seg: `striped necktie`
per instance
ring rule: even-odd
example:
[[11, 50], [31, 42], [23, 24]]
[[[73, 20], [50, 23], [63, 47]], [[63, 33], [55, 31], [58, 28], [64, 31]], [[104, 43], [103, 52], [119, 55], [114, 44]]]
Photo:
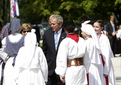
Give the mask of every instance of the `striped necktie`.
[[55, 32], [55, 48], [57, 51], [58, 41], [58, 32]]
[[115, 30], [114, 23], [112, 21], [113, 32], [115, 32]]

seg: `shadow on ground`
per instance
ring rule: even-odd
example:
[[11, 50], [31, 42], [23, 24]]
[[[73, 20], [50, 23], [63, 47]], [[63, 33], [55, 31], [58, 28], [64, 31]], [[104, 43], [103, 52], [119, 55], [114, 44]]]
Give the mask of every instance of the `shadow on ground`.
[[121, 77], [116, 77], [116, 80], [117, 82], [121, 82]]

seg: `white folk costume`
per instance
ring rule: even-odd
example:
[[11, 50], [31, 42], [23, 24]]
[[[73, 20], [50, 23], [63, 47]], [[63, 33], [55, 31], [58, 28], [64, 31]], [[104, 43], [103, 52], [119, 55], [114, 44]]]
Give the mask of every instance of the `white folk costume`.
[[[19, 48], [23, 46], [24, 38], [24, 36], [19, 33], [14, 33], [16, 34], [12, 34], [7, 37], [5, 37], [2, 41], [2, 43], [4, 50], [8, 55], [9, 56], [11, 57], [7, 60], [4, 70], [4, 76], [3, 85], [15, 85], [15, 83], [13, 79], [14, 66], [12, 65], [14, 61], [16, 55], [17, 55]], [[16, 47], [14, 50], [14, 45]]]
[[84, 57], [84, 64], [86, 68], [87, 72], [87, 75], [88, 85], [103, 85], [101, 81], [100, 74], [98, 69], [98, 65], [102, 64], [101, 63], [100, 54], [99, 56], [100, 52], [100, 47], [98, 39], [96, 34], [92, 26], [88, 24], [84, 24], [86, 23], [82, 24], [82, 28], [81, 28], [83, 32], [84, 32], [88, 35], [91, 36], [86, 39], [85, 40], [87, 47], [86, 53]]
[[[66, 38], [62, 41], [61, 41], [58, 52], [56, 62], [56, 67], [55, 71], [57, 75], [58, 74], [60, 77], [61, 78], [65, 77], [65, 84], [68, 85], [87, 85], [86, 70], [84, 66], [85, 65], [75, 66], [67, 67], [67, 62], [68, 64], [67, 60], [69, 59], [82, 58], [84, 56], [86, 48], [85, 41], [80, 37], [78, 37], [78, 35], [74, 33], [70, 34], [68, 34]], [[75, 64], [74, 62], [70, 64]]]
[[111, 58], [115, 57], [113, 55], [113, 53], [111, 49], [109, 41], [107, 37], [106, 35], [105, 37], [105, 35], [101, 33], [101, 34], [98, 35], [99, 41], [101, 47], [101, 51], [103, 58], [105, 62], [102, 64], [104, 64], [104, 68], [103, 73], [104, 74], [108, 75], [108, 78], [103, 79], [105, 80], [105, 84], [102, 85], [116, 85], [116, 78], [115, 77], [113, 65], [111, 59]]
[[116, 34], [117, 39], [118, 38], [121, 38], [121, 29], [119, 29]]
[[48, 79], [48, 68], [47, 64], [46, 59], [43, 52], [41, 48], [36, 46], [37, 40], [36, 41], [36, 36], [34, 32], [30, 33], [27, 33], [26, 37], [25, 38], [24, 43], [25, 43], [23, 47], [21, 47], [16, 58], [15, 71], [14, 79], [16, 83], [19, 83], [16, 85], [45, 85], [45, 81], [46, 83]]
[[0, 56], [3, 61], [5, 61], [6, 58], [8, 54], [2, 51], [2, 49], [0, 49]]
[[116, 34], [117, 39], [116, 42], [116, 54], [121, 54], [121, 29], [119, 29]]
[[108, 37], [108, 32], [107, 32], [103, 30], [103, 31], [100, 32]]

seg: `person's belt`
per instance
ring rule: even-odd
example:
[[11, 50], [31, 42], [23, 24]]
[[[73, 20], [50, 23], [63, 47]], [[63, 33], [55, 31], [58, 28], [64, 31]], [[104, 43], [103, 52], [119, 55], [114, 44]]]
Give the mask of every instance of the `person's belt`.
[[73, 66], [78, 66], [83, 65], [83, 58], [75, 58], [73, 59], [68, 59], [68, 65], [66, 66], [70, 67]]

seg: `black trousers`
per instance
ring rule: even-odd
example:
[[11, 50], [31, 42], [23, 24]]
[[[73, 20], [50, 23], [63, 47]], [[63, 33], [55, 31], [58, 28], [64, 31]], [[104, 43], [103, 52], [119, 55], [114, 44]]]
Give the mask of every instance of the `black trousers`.
[[3, 85], [3, 79], [4, 75], [3, 77], [4, 71], [5, 63], [3, 61], [2, 65], [2, 69], [1, 76], [1, 81], [0, 85]]
[[111, 48], [113, 52], [113, 53], [115, 57], [116, 51], [116, 38], [114, 37], [111, 39], [109, 39]]
[[54, 73], [50, 76], [48, 76], [48, 80], [47, 85], [65, 85], [65, 83], [62, 83], [59, 76], [55, 73]]

